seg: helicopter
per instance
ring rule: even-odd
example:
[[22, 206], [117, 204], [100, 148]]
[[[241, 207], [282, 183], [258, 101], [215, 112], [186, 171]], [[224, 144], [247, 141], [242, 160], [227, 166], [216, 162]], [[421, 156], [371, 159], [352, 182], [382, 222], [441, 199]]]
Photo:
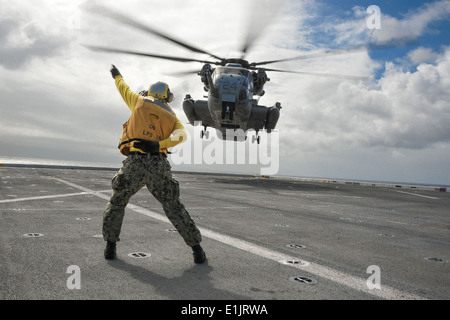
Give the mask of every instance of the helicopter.
[[229, 140], [229, 132], [235, 140], [246, 138], [246, 134], [240, 135], [234, 133], [240, 128], [244, 133], [253, 128], [256, 133], [251, 142], [260, 142], [258, 131], [264, 129], [269, 133], [276, 127], [280, 114], [281, 105], [278, 101], [274, 106], [269, 107], [258, 105], [258, 99], [253, 99], [255, 95], [261, 96], [265, 93], [263, 89], [264, 85], [269, 79], [264, 69], [259, 69], [255, 72], [248, 69], [248, 61], [241, 59], [227, 60], [224, 66], [221, 65], [214, 69], [208, 62], [198, 74], [204, 84], [204, 90], [208, 92], [207, 100], [194, 100], [188, 93], [183, 102], [183, 109], [191, 125], [199, 123], [204, 127], [200, 134], [208, 139], [207, 127], [212, 127], [220, 131], [219, 137]]
[[[343, 79], [369, 80], [368, 77], [284, 70], [262, 67], [266, 65], [280, 62], [351, 53], [369, 49], [382, 49], [390, 46], [385, 44], [378, 46], [361, 46], [344, 49], [339, 49], [294, 57], [267, 61], [250, 62], [244, 58], [261, 31], [251, 35], [254, 30], [248, 30], [247, 37], [241, 49], [242, 55], [238, 58], [224, 58], [187, 43], [146, 24], [141, 23], [109, 8], [98, 5], [90, 5], [87, 9], [91, 12], [113, 20], [119, 23], [164, 39], [197, 54], [205, 54], [214, 59], [206, 60], [133, 51], [99, 46], [85, 45], [89, 49], [97, 51], [126, 54], [183, 62], [200, 62], [204, 66], [199, 70], [177, 73], [182, 74], [198, 73], [207, 95], [207, 100], [195, 100], [187, 93], [182, 103], [184, 112], [190, 124], [195, 126], [200, 123], [203, 127], [200, 138], [209, 138], [208, 126], [222, 133], [217, 135], [220, 139], [227, 140], [231, 137], [236, 141], [242, 141], [247, 139], [247, 131], [254, 130], [252, 142], [260, 143], [259, 130], [266, 130], [269, 134], [275, 129], [280, 116], [281, 102], [276, 102], [270, 107], [259, 105], [259, 98], [265, 94], [264, 86], [270, 79], [266, 72], [282, 72], [329, 77]], [[236, 135], [237, 131], [245, 133]]]

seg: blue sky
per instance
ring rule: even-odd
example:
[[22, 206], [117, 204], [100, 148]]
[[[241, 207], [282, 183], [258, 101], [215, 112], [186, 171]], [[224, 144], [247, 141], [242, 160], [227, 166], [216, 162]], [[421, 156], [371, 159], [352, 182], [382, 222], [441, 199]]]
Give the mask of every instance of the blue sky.
[[[447, 18], [440, 19], [434, 22], [432, 22], [427, 26], [428, 31], [418, 37], [418, 40], [421, 46], [432, 48], [435, 52], [440, 52], [443, 50], [443, 46], [450, 45], [450, 20], [447, 15]], [[388, 1], [373, 1], [373, 3], [379, 6], [383, 15], [388, 15], [401, 20], [410, 14], [413, 14], [419, 10], [424, 8], [429, 4], [436, 2], [437, 1], [421, 1], [417, 0], [405, 1]], [[386, 59], [384, 60], [392, 59], [396, 57], [402, 57], [408, 50], [408, 48], [400, 49], [402, 48], [381, 53], [375, 52], [371, 53], [371, 56], [377, 59]], [[345, 2], [349, 2], [349, 5], [353, 5], [356, 1], [342, 1]]]
[[432, 3], [436, 1], [432, 0], [410, 0], [406, 1], [400, 0], [363, 0], [365, 1], [345, 0], [334, 1], [332, 0], [321, 0], [318, 2], [323, 4], [322, 8], [325, 8], [322, 10], [328, 9], [328, 12], [348, 11], [356, 6], [360, 6], [367, 7], [371, 5], [376, 5], [380, 7], [382, 12], [390, 15], [397, 18], [401, 18], [409, 12], [409, 11], [419, 7], [427, 3]]
[[[385, 20], [394, 20], [399, 24], [403, 21], [426, 10], [430, 6], [435, 5], [438, 1], [431, 0], [425, 1], [414, 0], [412, 1], [382, 0], [360, 1], [347, 0], [339, 1], [320, 0], [314, 2], [314, 16], [307, 22], [315, 28], [312, 32], [313, 38], [316, 43], [321, 43], [327, 47], [341, 48], [352, 45], [344, 43], [333, 43], [336, 35], [329, 27], [324, 28], [324, 21], [332, 21], [337, 24], [347, 21], [355, 19], [355, 8], [367, 9], [370, 5], [375, 5], [379, 7], [381, 11], [381, 30], [372, 30], [376, 33], [382, 32]], [[435, 53], [444, 51], [444, 46], [450, 45], [450, 20], [448, 14], [432, 20], [431, 20], [420, 33], [415, 29], [409, 34], [413, 39], [418, 41], [418, 43], [411, 41], [409, 46], [389, 49], [375, 50], [369, 52], [370, 56], [375, 60], [385, 62], [403, 58], [411, 50], [411, 46], [420, 46], [432, 49]], [[360, 37], [359, 44], [369, 43], [374, 40], [369, 37]], [[376, 75], [379, 79], [384, 69], [379, 69]], [[407, 34], [401, 33], [402, 37], [408, 36]], [[368, 30], [366, 33], [371, 34]]]
[[[291, 0], [284, 11], [267, 25], [280, 1], [256, 0], [258, 15], [265, 29], [248, 54], [248, 60], [259, 61], [283, 59], [327, 49], [346, 48], [358, 45], [411, 37], [420, 40], [418, 45], [400, 48], [273, 64], [272, 68], [373, 77], [370, 81], [335, 79], [271, 72], [260, 104], [266, 106], [281, 102], [283, 108], [277, 127], [279, 131], [279, 175], [442, 184], [450, 185], [450, 30], [450, 0], [420, 1], [395, 0], [387, 1], [372, 0], [360, 1]], [[200, 58], [182, 48], [143, 33], [88, 14], [82, 8], [83, 0], [18, 0], [14, 1], [0, 0], [0, 99], [0, 158], [36, 158], [59, 161], [81, 161], [120, 166], [123, 158], [116, 148], [123, 124], [129, 117], [129, 111], [119, 96], [109, 72], [112, 63], [117, 66], [132, 89], [138, 92], [156, 81], [166, 81], [176, 96], [172, 106], [191, 137], [187, 143], [198, 141], [183, 112], [182, 102], [187, 92], [195, 99], [201, 99], [205, 93], [199, 76], [175, 77], [167, 74], [202, 67], [197, 63], [188, 64], [117, 54], [93, 52], [82, 46], [88, 44], [123, 48], [177, 56]], [[234, 0], [166, 0], [147, 12], [149, 0], [128, 0], [125, 12], [144, 23], [149, 23], [181, 39], [221, 56], [232, 57], [244, 39], [250, 1]], [[175, 170], [204, 171], [258, 174], [259, 166], [214, 165], [174, 165]], [[381, 29], [372, 31], [367, 28], [367, 8], [376, 4], [381, 10]], [[123, 0], [96, 0], [101, 4], [123, 10]]]

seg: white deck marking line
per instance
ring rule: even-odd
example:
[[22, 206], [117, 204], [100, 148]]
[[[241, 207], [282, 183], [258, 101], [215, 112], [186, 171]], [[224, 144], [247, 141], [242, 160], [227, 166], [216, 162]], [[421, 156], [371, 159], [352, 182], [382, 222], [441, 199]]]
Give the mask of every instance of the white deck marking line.
[[54, 198], [67, 197], [73, 196], [82, 195], [88, 194], [88, 192], [77, 192], [79, 193], [74, 193], [55, 195], [40, 196], [21, 198], [10, 199], [4, 200], [0, 200], [0, 203], [4, 203], [17, 202], [33, 200], [50, 199]]
[[440, 198], [435, 197], [427, 196], [419, 194], [407, 192], [395, 190], [393, 190], [399, 193], [407, 194], [425, 198], [438, 200]]
[[205, 207], [189, 207], [191, 211], [192, 210], [196, 210], [213, 209], [242, 209], [251, 208], [248, 206], [233, 206], [219, 207], [207, 206]]
[[[393, 288], [382, 284], [380, 289], [368, 289], [367, 284], [367, 279], [356, 277], [318, 264], [301, 260], [296, 264], [291, 264], [286, 261], [293, 259], [292, 256], [268, 249], [240, 239], [235, 238], [204, 228], [199, 228], [203, 236], [259, 256], [279, 263], [288, 266], [303, 270], [308, 273], [321, 277], [362, 292], [381, 298], [391, 300], [425, 300], [422, 297]], [[136, 205], [128, 204], [127, 208], [131, 209], [136, 212], [160, 221], [170, 223], [166, 216]], [[57, 178], [53, 178], [56, 180], [83, 191], [92, 194], [109, 201], [110, 197], [107, 195], [99, 193], [82, 186]], [[367, 278], [371, 275], [367, 274]]]
[[82, 195], [97, 195], [98, 197], [97, 193], [104, 192], [109, 192], [112, 190], [106, 190], [102, 191], [85, 191], [81, 192], [64, 194], [52, 195], [40, 196], [30, 197], [20, 198], [10, 199], [0, 200], [0, 203], [4, 203], [17, 202], [35, 200], [50, 199], [55, 198], [66, 197]]

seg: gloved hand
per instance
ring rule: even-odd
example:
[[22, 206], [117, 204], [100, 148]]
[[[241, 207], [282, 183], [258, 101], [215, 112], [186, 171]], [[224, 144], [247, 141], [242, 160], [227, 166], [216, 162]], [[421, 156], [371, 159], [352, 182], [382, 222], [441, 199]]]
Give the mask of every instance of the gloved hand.
[[148, 153], [152, 154], [156, 154], [160, 152], [160, 146], [158, 141], [152, 141], [147, 140], [143, 141], [138, 141], [134, 142], [133, 146], [136, 148], [140, 149], [145, 152]]
[[113, 65], [112, 66], [112, 67], [110, 71], [112, 75], [113, 79], [115, 79], [115, 77], [121, 75], [118, 69]]

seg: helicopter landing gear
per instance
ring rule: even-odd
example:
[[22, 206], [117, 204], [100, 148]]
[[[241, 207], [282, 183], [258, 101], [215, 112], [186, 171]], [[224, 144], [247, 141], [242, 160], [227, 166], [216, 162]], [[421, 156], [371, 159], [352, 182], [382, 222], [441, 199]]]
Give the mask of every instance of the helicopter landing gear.
[[255, 143], [256, 140], [257, 144], [260, 144], [260, 135], [259, 137], [258, 132], [256, 132], [256, 134], [252, 136], [252, 143]]
[[200, 133], [200, 137], [202, 140], [205, 136], [206, 139], [209, 139], [209, 131], [207, 131], [207, 127], [205, 125], [204, 130], [203, 129]]

